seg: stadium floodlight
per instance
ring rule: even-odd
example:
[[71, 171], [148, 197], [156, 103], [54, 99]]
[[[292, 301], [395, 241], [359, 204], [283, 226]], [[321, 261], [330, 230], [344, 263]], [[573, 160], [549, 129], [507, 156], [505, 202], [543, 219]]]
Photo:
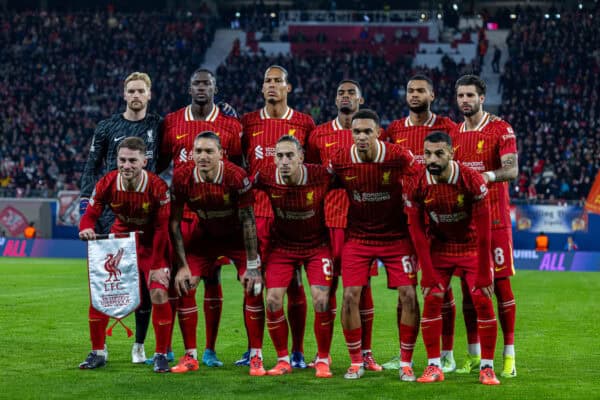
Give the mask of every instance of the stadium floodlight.
[[517, 15], [513, 13], [510, 14], [510, 19], [517, 19]]
[[271, 12], [270, 15], [271, 18], [276, 18], [276, 13], [275, 12]]
[[558, 12], [555, 16], [556, 19], [560, 19], [561, 17], [561, 16]]
[[452, 7], [454, 11], [458, 11], [458, 5], [455, 3], [453, 3]]
[[235, 13], [236, 18], [240, 18], [241, 14], [239, 11]]
[[441, 13], [437, 13], [437, 19], [441, 20], [442, 18], [442, 14]]
[[425, 13], [421, 13], [420, 18], [422, 21], [426, 20], [427, 16]]
[[544, 14], [544, 18], [547, 19], [551, 18], [550, 17], [550, 15], [548, 14]]
[[583, 9], [583, 5], [584, 4], [580, 3], [579, 2], [578, 7], [581, 11]]

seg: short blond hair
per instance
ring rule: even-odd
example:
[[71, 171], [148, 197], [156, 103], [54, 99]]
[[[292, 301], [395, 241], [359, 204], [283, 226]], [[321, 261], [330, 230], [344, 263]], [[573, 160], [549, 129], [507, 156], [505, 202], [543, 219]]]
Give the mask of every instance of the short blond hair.
[[124, 82], [124, 88], [126, 89], [128, 83], [132, 81], [139, 80], [143, 81], [147, 86], [150, 90], [152, 82], [148, 74], [143, 72], [138, 72], [136, 71], [127, 76], [127, 77]]

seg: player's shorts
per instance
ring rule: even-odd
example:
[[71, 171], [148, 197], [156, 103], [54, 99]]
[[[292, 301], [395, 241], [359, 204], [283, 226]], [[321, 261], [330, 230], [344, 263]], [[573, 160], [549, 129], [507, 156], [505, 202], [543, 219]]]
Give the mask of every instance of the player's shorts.
[[293, 252], [279, 248], [274, 248], [270, 254], [269, 259], [265, 267], [266, 283], [266, 288], [287, 288], [295, 275], [297, 265], [302, 264], [306, 271], [308, 279], [310, 285], [325, 286], [330, 286], [333, 274], [333, 265], [330, 250], [328, 246], [324, 246], [300, 252]]
[[226, 260], [226, 257], [233, 262], [238, 272], [238, 278], [245, 274], [247, 260], [245, 248], [241, 240], [233, 240], [229, 242], [224, 239], [221, 241], [212, 241], [206, 240], [195, 242], [195, 251], [186, 252], [186, 257], [192, 276], [204, 278], [213, 276], [222, 264], [221, 260]]
[[333, 276], [341, 276], [341, 262], [344, 244], [345, 244], [345, 230], [341, 228], [329, 228], [329, 233], [331, 252], [333, 263]]
[[374, 260], [379, 259], [385, 266], [387, 274], [388, 288], [396, 288], [402, 286], [415, 286], [417, 282], [416, 273], [416, 258], [414, 249], [410, 239], [405, 239], [393, 241], [382, 245], [365, 245], [351, 239], [345, 243], [342, 258], [342, 277], [344, 287], [355, 286], [367, 286], [371, 272], [371, 266]]
[[494, 265], [494, 279], [506, 278], [515, 275], [515, 272], [513, 256], [513, 251], [512, 228], [505, 228], [503, 229], [495, 229], [491, 231], [492, 257]]
[[[445, 289], [449, 287], [452, 276], [460, 276], [467, 284], [470, 289], [474, 287], [476, 282], [479, 266], [479, 260], [477, 255], [471, 256], [455, 256], [443, 255], [432, 253], [431, 257], [433, 266], [441, 281]], [[482, 294], [479, 289], [474, 293], [478, 294]]]

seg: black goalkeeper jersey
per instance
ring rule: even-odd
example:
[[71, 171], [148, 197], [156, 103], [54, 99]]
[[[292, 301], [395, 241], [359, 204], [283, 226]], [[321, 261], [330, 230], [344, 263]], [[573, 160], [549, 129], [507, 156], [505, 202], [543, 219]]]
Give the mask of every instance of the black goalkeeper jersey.
[[147, 114], [145, 118], [139, 121], [130, 121], [125, 119], [122, 114], [115, 114], [109, 118], [101, 121], [96, 128], [86, 164], [81, 179], [81, 197], [90, 197], [99, 178], [103, 176], [110, 171], [117, 168], [117, 148], [120, 142], [127, 137], [139, 137], [143, 139], [147, 147], [146, 157], [148, 161], [146, 169], [151, 172], [155, 172], [162, 131], [162, 117], [156, 114]]

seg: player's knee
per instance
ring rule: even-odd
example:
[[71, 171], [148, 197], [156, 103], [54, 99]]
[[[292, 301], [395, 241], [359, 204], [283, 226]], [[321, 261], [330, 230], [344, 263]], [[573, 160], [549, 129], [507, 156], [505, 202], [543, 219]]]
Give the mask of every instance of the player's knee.
[[150, 297], [153, 305], [154, 304], [164, 304], [164, 303], [168, 302], [169, 298], [168, 293], [166, 290], [162, 289], [152, 289], [150, 292]]
[[283, 296], [278, 293], [277, 291], [269, 290], [268, 289], [266, 298], [267, 306], [270, 311], [276, 311], [282, 308], [283, 306]]
[[358, 307], [360, 299], [361, 287], [348, 287], [344, 289], [343, 298], [343, 307], [346, 309], [350, 309], [354, 307]]
[[313, 304], [316, 312], [323, 312], [328, 310], [329, 300], [329, 296], [328, 292], [322, 292], [324, 293], [313, 294]]
[[494, 317], [494, 312], [493, 303], [491, 299], [487, 297], [482, 294], [474, 293], [472, 296], [473, 304], [476, 310], [478, 317], [486, 319]]
[[412, 312], [416, 311], [417, 307], [417, 298], [415, 288], [412, 286], [401, 286], [398, 291], [399, 293], [399, 302], [402, 306], [403, 311], [408, 312]]

